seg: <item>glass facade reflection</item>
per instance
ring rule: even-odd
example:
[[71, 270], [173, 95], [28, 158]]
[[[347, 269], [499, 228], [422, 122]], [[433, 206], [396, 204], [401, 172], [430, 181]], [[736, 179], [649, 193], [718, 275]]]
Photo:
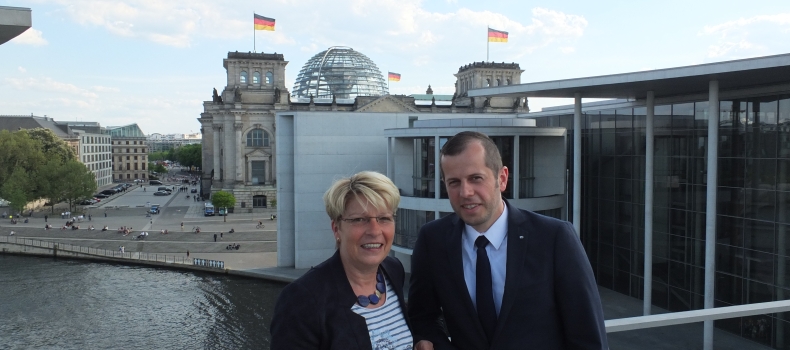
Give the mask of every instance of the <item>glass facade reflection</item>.
[[[719, 124], [715, 307], [789, 299], [790, 295], [790, 241], [787, 236], [790, 231], [790, 96], [782, 96], [721, 100], [719, 116], [710, 116], [708, 102], [701, 101], [655, 106], [652, 300], [655, 305], [673, 312], [703, 308], [708, 124], [711, 120]], [[599, 284], [629, 296], [643, 298], [645, 154], [645, 107], [583, 112], [582, 149], [582, 206], [581, 237]], [[781, 313], [715, 321], [716, 326], [765, 345], [785, 349], [790, 347], [790, 318]], [[536, 118], [539, 126], [566, 126], [572, 141], [572, 114]], [[573, 148], [569, 146], [568, 161], [573, 159]]]

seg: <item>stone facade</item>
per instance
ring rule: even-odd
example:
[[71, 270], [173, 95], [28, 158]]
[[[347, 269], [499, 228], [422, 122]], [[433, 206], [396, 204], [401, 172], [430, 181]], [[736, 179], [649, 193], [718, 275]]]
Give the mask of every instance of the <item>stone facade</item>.
[[148, 180], [147, 176], [149, 169], [147, 169], [148, 157], [148, 148], [144, 138], [118, 137], [112, 137], [113, 177], [117, 182], [131, 182], [135, 180]]
[[[207, 198], [213, 193], [221, 190], [233, 193], [236, 198], [235, 212], [260, 212], [273, 207], [277, 192], [277, 163], [275, 157], [277, 149], [275, 114], [288, 111], [333, 112], [338, 119], [353, 113], [428, 113], [441, 114], [464, 113], [499, 113], [510, 114], [526, 111], [521, 104], [516, 105], [514, 98], [502, 98], [491, 101], [474, 101], [468, 97], [453, 98], [450, 104], [436, 104], [433, 97], [430, 105], [415, 103], [415, 97], [402, 95], [358, 96], [353, 99], [323, 98], [302, 98], [291, 101], [290, 94], [285, 86], [285, 68], [288, 63], [281, 54], [229, 52], [223, 64], [227, 74], [226, 86], [219, 90], [214, 89], [211, 101], [204, 101], [204, 110], [198, 120], [201, 124], [203, 173], [201, 183], [201, 194]], [[472, 88], [472, 86], [482, 87], [482, 79], [499, 79], [510, 84], [520, 83], [520, 75], [523, 71], [515, 64], [474, 63], [460, 68], [457, 81], [472, 81], [475, 85], [457, 83], [457, 87]], [[455, 96], [462, 96], [461, 90], [457, 90]], [[426, 91], [431, 96], [433, 91]]]
[[497, 86], [521, 84], [521, 74], [525, 71], [520, 68], [518, 63], [476, 62], [460, 67], [456, 75], [456, 88], [457, 102], [459, 105], [470, 106], [469, 113], [490, 112], [495, 112], [495, 109], [511, 108], [512, 112], [523, 113], [529, 112], [526, 98], [495, 97], [487, 99], [477, 98], [479, 99], [469, 98], [467, 94], [469, 90]]
[[288, 110], [288, 92], [285, 86], [285, 67], [288, 63], [281, 54], [229, 52], [223, 64], [227, 72], [227, 85], [219, 92], [215, 90], [211, 101], [204, 102], [204, 111], [198, 120], [201, 124], [202, 140], [203, 173], [201, 188], [204, 197], [221, 190], [233, 193], [236, 198], [235, 212], [255, 212], [271, 208], [276, 196], [276, 167], [273, 156], [276, 149], [274, 114], [276, 110]]

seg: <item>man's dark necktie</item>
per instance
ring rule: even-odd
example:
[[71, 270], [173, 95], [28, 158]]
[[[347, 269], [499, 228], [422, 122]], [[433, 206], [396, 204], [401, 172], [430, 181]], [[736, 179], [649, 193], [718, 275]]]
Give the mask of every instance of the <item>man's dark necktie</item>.
[[476, 299], [478, 316], [490, 344], [492, 342], [497, 320], [497, 316], [494, 302], [492, 282], [491, 265], [485, 247], [489, 244], [489, 240], [485, 236], [481, 236], [476, 239], [475, 244], [477, 248], [476, 281]]

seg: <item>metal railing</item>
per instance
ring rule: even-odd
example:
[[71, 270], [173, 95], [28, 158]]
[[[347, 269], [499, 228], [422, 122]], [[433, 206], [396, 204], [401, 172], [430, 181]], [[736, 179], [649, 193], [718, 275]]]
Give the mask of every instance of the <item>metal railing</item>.
[[141, 252], [129, 252], [117, 250], [110, 250], [73, 245], [68, 243], [59, 243], [19, 237], [0, 236], [0, 243], [7, 243], [55, 250], [67, 252], [73, 252], [100, 257], [105, 257], [157, 262], [176, 264], [189, 265], [221, 269], [225, 267], [224, 262], [220, 261], [174, 256]]
[[715, 320], [774, 313], [790, 311], [790, 300], [777, 301], [748, 304], [707, 309], [703, 309], [679, 312], [673, 312], [661, 314], [606, 320], [605, 325], [607, 333], [635, 330], [692, 323], [710, 320]]

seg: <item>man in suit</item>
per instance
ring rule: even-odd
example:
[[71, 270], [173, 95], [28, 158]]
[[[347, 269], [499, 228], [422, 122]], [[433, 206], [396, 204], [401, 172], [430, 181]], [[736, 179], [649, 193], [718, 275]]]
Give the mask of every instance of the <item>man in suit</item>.
[[449, 140], [441, 150], [442, 177], [455, 213], [422, 226], [413, 252], [408, 311], [412, 324], [416, 350], [437, 349], [608, 349], [600, 299], [591, 267], [577, 235], [569, 223], [512, 207], [500, 194], [507, 186], [508, 168], [504, 167], [497, 147], [486, 135], [475, 132], [462, 132]]

